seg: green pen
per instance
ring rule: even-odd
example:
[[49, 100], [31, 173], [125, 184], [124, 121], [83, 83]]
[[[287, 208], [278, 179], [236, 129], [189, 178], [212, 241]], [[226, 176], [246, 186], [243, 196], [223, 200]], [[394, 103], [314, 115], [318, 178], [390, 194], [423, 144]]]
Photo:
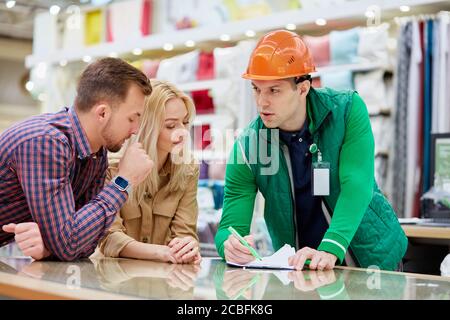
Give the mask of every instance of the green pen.
[[311, 261], [312, 260], [308, 259], [306, 260], [304, 265], [309, 267], [309, 266], [311, 262]]
[[243, 245], [249, 249], [251, 253], [256, 259], [261, 260], [263, 259], [261, 257], [254, 248], [250, 246], [248, 242], [231, 226], [227, 228], [232, 234], [238, 238]]

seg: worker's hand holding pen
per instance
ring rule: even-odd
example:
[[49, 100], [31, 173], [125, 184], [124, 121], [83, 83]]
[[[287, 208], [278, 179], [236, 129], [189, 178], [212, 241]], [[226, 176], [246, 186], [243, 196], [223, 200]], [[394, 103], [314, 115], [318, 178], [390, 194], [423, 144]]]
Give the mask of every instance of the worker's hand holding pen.
[[240, 236], [238, 232], [231, 227], [228, 227], [231, 233], [229, 237], [224, 244], [224, 252], [226, 261], [241, 264], [245, 264], [250, 262], [256, 259], [261, 259], [255, 248], [254, 240], [252, 235], [250, 235], [243, 237]]

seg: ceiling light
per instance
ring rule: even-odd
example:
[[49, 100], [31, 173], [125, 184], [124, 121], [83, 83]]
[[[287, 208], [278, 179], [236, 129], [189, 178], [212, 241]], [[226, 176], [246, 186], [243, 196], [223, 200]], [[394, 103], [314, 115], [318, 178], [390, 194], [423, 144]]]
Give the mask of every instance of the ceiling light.
[[285, 28], [288, 30], [294, 30], [296, 29], [296, 25], [291, 23], [287, 24]]
[[49, 10], [52, 15], [57, 15], [60, 11], [61, 8], [57, 5], [52, 5]]
[[195, 42], [192, 40], [188, 40], [185, 42], [185, 46], [188, 47], [193, 47], [195, 46]]
[[135, 55], [141, 55], [143, 53], [142, 49], [138, 48], [134, 48], [136, 49], [133, 49], [132, 53]]
[[328, 22], [324, 19], [320, 18], [315, 21], [316, 25], [321, 26], [325, 26], [327, 23]]
[[165, 43], [163, 46], [163, 48], [165, 51], [169, 51], [173, 50], [174, 47], [173, 44], [169, 43]]
[[17, 1], [7, 1], [6, 3], [6, 7], [9, 9], [13, 8], [15, 6], [16, 2]]
[[34, 87], [34, 83], [32, 81], [28, 81], [25, 86], [26, 90], [30, 92], [32, 91]]
[[223, 41], [229, 41], [230, 39], [230, 35], [226, 34], [222, 34], [220, 37], [220, 40]]
[[408, 12], [410, 11], [410, 7], [406, 5], [402, 5], [401, 7], [400, 5], [400, 11], [403, 12]]
[[92, 59], [92, 57], [87, 55], [83, 56], [82, 60], [87, 63], [89, 63]]
[[245, 33], [246, 36], [249, 37], [254, 37], [256, 35], [255, 31], [251, 30], [247, 30]]

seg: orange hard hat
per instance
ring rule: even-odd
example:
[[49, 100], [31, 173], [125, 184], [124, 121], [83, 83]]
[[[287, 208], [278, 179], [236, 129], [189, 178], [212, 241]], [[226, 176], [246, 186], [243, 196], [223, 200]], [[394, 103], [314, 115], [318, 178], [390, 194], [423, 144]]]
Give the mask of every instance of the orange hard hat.
[[261, 38], [254, 49], [250, 58], [246, 73], [242, 75], [243, 78], [257, 80], [272, 80], [281, 79], [306, 75], [312, 72], [316, 71], [312, 57], [308, 48], [300, 36], [295, 33], [285, 30], [277, 30], [268, 33]]

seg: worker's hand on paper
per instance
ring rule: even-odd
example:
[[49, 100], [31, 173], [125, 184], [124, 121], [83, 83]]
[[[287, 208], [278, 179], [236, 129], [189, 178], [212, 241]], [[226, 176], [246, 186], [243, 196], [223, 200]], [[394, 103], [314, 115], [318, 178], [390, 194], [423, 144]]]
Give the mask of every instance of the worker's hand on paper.
[[3, 226], [2, 229], [6, 232], [15, 234], [15, 240], [18, 246], [25, 256], [29, 256], [36, 260], [39, 260], [49, 256], [50, 253], [45, 246], [40, 232], [39, 227], [36, 222], [26, 222], [17, 224], [11, 223]]
[[309, 269], [316, 270], [330, 270], [334, 268], [337, 258], [335, 255], [323, 251], [319, 251], [308, 247], [301, 248], [303, 249], [298, 250], [296, 254], [288, 259], [289, 265], [294, 266], [296, 270], [302, 270], [306, 261], [306, 260], [310, 259], [311, 261], [309, 265]]
[[[225, 257], [226, 261], [241, 264], [245, 264], [255, 260], [255, 257], [251, 254], [250, 250], [241, 243], [234, 235], [230, 234], [228, 238], [224, 243], [224, 249]], [[252, 234], [247, 236], [243, 237], [249, 244], [251, 247], [255, 248], [254, 240]]]
[[288, 278], [294, 282], [295, 288], [301, 291], [305, 292], [312, 291], [318, 288], [335, 282], [336, 278], [334, 270], [316, 271], [311, 270], [307, 271], [303, 270], [304, 271], [293, 271], [288, 273]]

